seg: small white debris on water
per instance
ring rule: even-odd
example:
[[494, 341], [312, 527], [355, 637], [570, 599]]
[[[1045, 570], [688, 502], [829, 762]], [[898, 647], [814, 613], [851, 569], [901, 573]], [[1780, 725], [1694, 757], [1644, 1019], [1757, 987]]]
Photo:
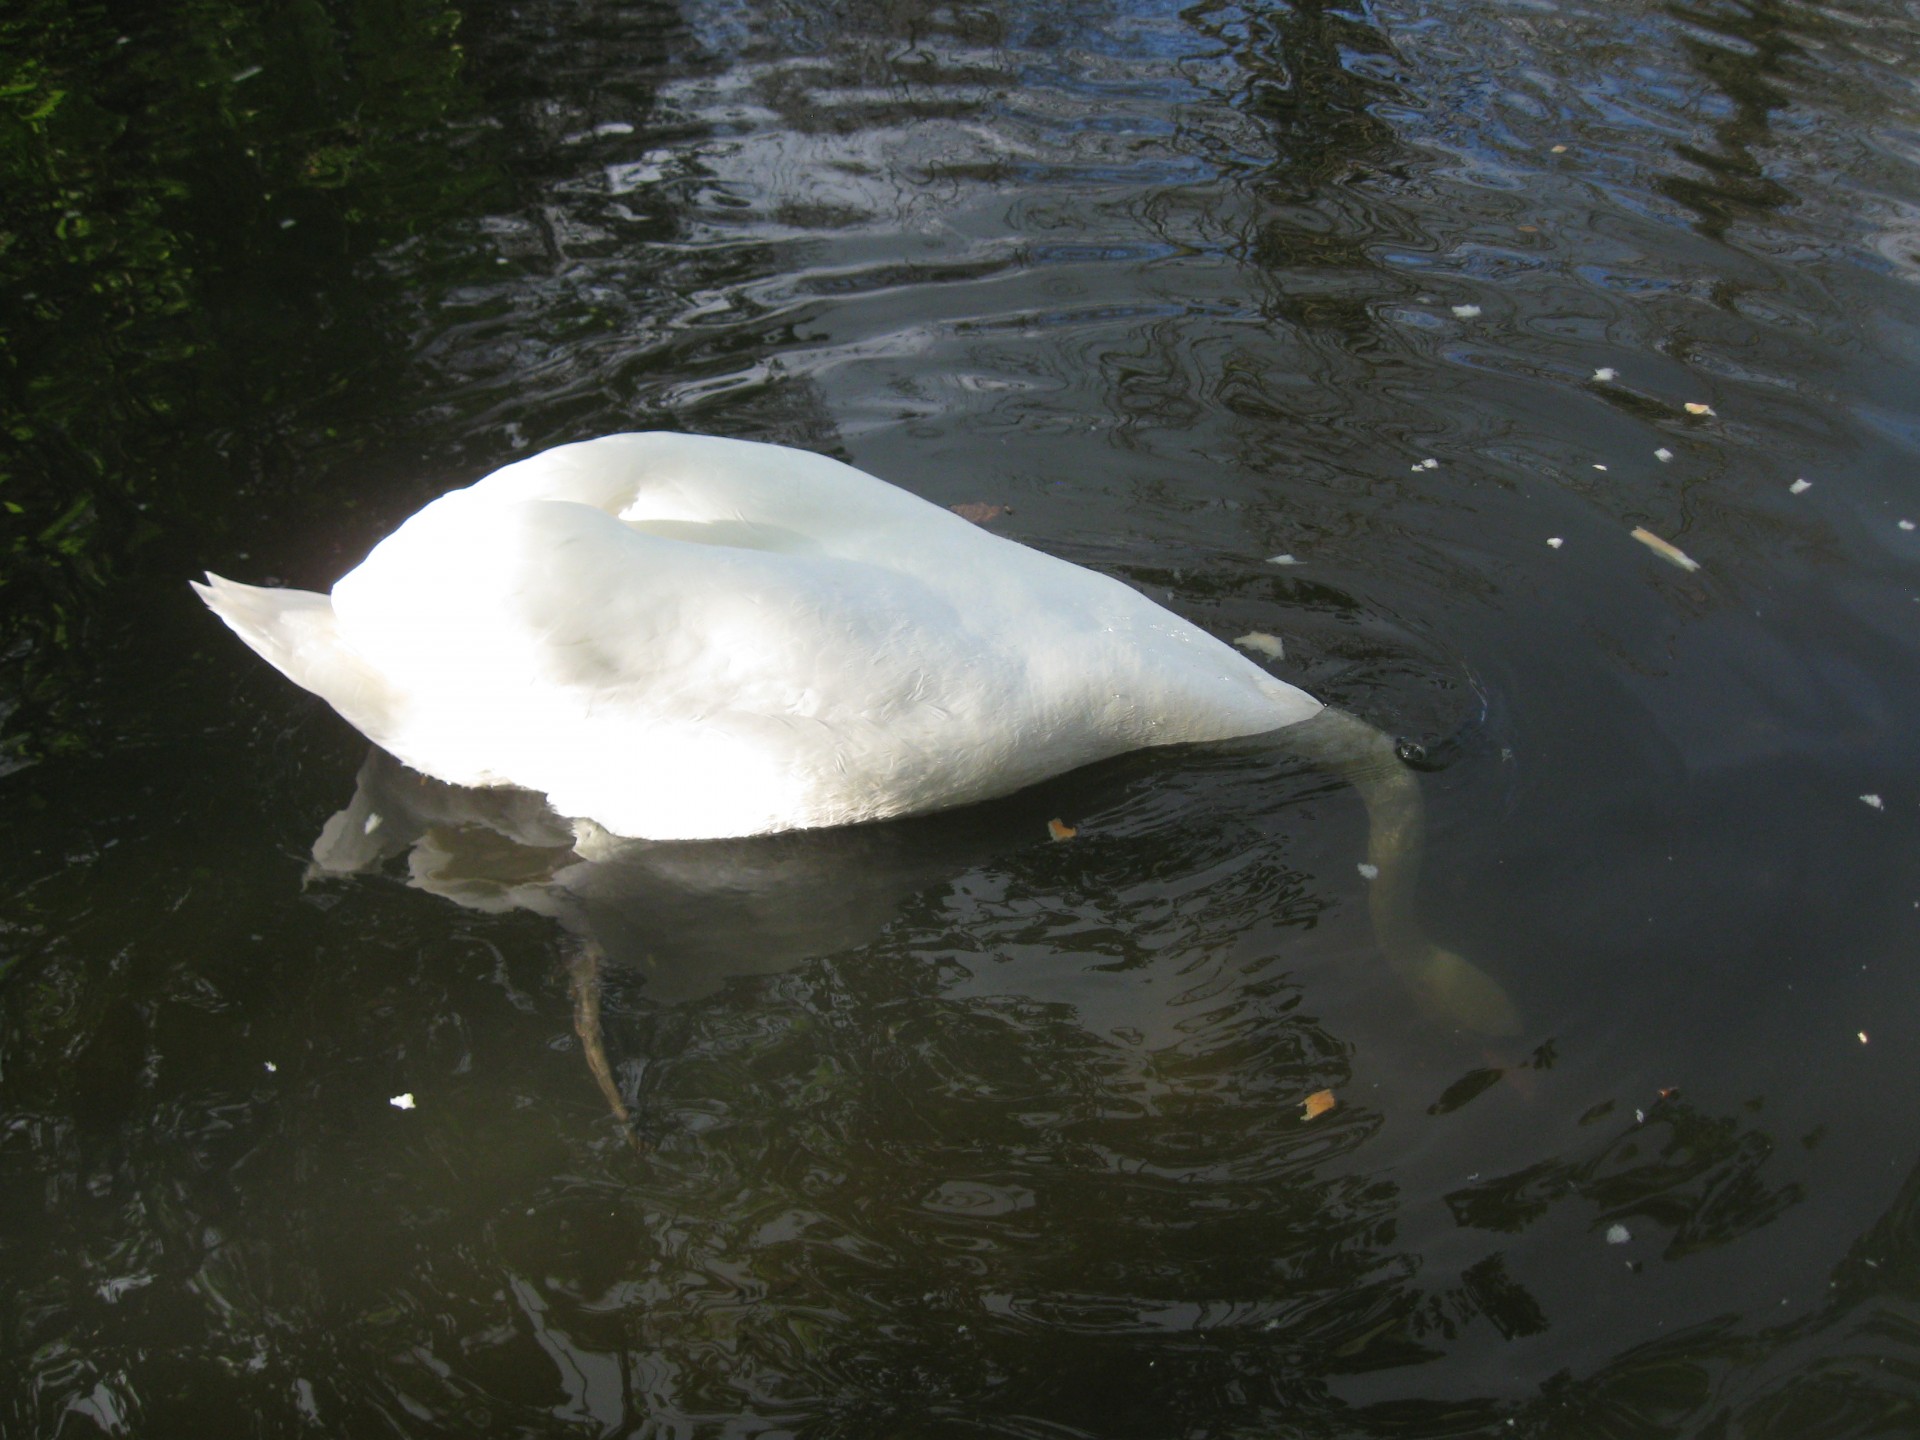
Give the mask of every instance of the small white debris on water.
[[1557, 154], [1561, 154], [1567, 152], [1567, 146], [1563, 144], [1556, 144], [1550, 148], [1550, 153]]
[[292, 218], [286, 218], [279, 221], [279, 228], [284, 229], [294, 228], [298, 221]]
[[1605, 472], [1609, 469], [1607, 465], [1599, 463], [1594, 463], [1592, 468], [1598, 471]]
[[406, 1092], [391, 1098], [389, 1103], [396, 1109], [405, 1110], [412, 1110], [416, 1108], [415, 1096], [410, 1092]]
[[1438, 469], [1440, 463], [1436, 458], [1428, 457], [1414, 464], [1411, 468], [1416, 471]]
[[277, 1063], [267, 1060], [264, 1064], [264, 1068], [267, 1073], [277, 1073]]
[[1610, 382], [1617, 378], [1617, 371], [1611, 367], [1600, 367], [1593, 372], [1592, 379], [1598, 382]]
[[1636, 1124], [1645, 1124], [1646, 1116], [1644, 1110], [1636, 1108], [1635, 1113]]
[[1280, 638], [1268, 633], [1255, 631], [1236, 638], [1233, 643], [1240, 647], [1276, 660], [1284, 659], [1284, 645]]
[[372, 835], [383, 823], [383, 818], [378, 812], [370, 813], [363, 826], [363, 834]]
[[1290, 553], [1283, 553], [1268, 557], [1266, 563], [1274, 565], [1285, 566], [1296, 565], [1302, 563]]
[[1466, 319], [1478, 317], [1482, 312], [1480, 306], [1473, 304], [1459, 304], [1451, 307], [1452, 314], [1457, 318]]
[[1564, 543], [1563, 537], [1550, 537], [1547, 541], [1548, 546], [1555, 549], [1560, 549]]
[[1863, 1030], [1857, 1033], [1857, 1038], [1862, 1045], [1869, 1044], [1869, 1037], [1867, 1032]]
[[230, 79], [231, 83], [241, 83], [262, 73], [264, 67], [256, 64], [245, 68], [231, 75]]
[[1803, 478], [1797, 478], [1788, 486], [1790, 494], [1799, 495], [1812, 488], [1811, 483]]
[[1898, 528], [1904, 531], [1913, 531], [1916, 527], [1914, 522], [1908, 519], [1902, 519], [1898, 521]]
[[1606, 1233], [1606, 1242], [1611, 1245], [1619, 1245], [1628, 1243], [1631, 1239], [1630, 1231], [1624, 1225], [1616, 1223], [1610, 1226]]
[[1663, 463], [1670, 462], [1674, 457], [1674, 453], [1665, 447], [1660, 447], [1655, 449], [1654, 453], [1655, 457]]
[[1360, 862], [1356, 867], [1363, 878], [1370, 881], [1377, 879], [1380, 872], [1378, 866], [1365, 862]]
[[1868, 793], [1859, 795], [1859, 799], [1873, 809], [1884, 810], [1884, 803], [1882, 797], [1877, 793]]
[[1708, 416], [1716, 413], [1711, 405], [1703, 402], [1685, 402], [1683, 407], [1687, 413], [1697, 416]]

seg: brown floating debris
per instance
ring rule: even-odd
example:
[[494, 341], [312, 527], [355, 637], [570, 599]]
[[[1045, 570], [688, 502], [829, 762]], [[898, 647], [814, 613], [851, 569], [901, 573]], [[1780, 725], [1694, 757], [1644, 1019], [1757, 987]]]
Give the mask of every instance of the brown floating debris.
[[1012, 513], [1012, 506], [982, 502], [967, 502], [949, 506], [950, 510], [963, 518], [978, 524], [987, 524], [1003, 515]]
[[1309, 1121], [1335, 1108], [1337, 1103], [1334, 1093], [1331, 1089], [1324, 1089], [1308, 1096], [1303, 1103], [1303, 1120]]
[[1697, 561], [1669, 542], [1642, 527], [1631, 531], [1632, 537], [1669, 562], [1689, 572], [1697, 571], [1700, 567]]
[[1061, 819], [1056, 818], [1048, 821], [1048, 828], [1051, 838], [1056, 841], [1064, 841], [1074, 838], [1078, 833], [1077, 829], [1064, 823]]

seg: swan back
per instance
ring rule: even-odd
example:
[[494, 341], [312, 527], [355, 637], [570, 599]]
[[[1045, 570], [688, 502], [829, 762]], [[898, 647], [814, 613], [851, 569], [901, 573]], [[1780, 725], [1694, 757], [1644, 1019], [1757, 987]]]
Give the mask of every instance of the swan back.
[[1024, 547], [830, 458], [771, 445], [674, 434], [633, 434], [564, 446], [509, 466], [425, 506], [322, 597], [211, 581], [201, 595], [258, 652], [408, 764], [457, 785], [513, 784], [545, 792], [561, 814], [591, 818], [614, 833], [660, 839], [724, 837], [880, 818], [981, 800], [1129, 749], [1270, 731], [1315, 714], [1318, 703], [1118, 581]]

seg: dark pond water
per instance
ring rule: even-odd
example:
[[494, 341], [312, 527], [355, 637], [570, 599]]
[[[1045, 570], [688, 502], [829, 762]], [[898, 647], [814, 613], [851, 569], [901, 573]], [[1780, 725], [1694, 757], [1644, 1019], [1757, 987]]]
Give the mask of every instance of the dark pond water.
[[[137, 7], [22, 0], [0, 18], [5, 559], [0, 570], [0, 1430], [10, 1436], [1881, 1436], [1920, 1429], [1920, 94], [1920, 14], [1896, 2], [1023, 4], [314, 0]], [[1299, 764], [1247, 750], [1137, 756], [973, 812], [876, 829], [584, 862], [519, 814], [398, 777], [332, 714], [247, 655], [186, 590], [200, 569], [324, 588], [421, 501], [546, 444], [657, 426], [821, 448], [941, 502], [1011, 504], [1002, 533], [1126, 578], [1218, 635], [1281, 635], [1280, 675], [1433, 750], [1423, 919], [1515, 998], [1524, 1033], [1491, 1040], [1423, 1011], [1382, 963], [1367, 919], [1363, 816], [1352, 791]], [[576, 1031], [576, 988], [595, 955], [608, 1082], [632, 1124], [615, 1120]], [[345, 844], [370, 806], [398, 814], [383, 847]], [[1684, 572], [1631, 537], [1640, 526], [1699, 562]]]

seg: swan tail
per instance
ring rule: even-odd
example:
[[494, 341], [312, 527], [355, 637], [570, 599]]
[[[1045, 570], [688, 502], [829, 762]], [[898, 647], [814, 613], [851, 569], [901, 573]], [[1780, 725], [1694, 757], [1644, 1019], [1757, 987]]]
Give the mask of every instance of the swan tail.
[[396, 728], [396, 703], [390, 686], [341, 640], [331, 600], [325, 595], [301, 590], [258, 587], [235, 582], [208, 572], [206, 583], [189, 582], [205, 604], [249, 647], [294, 683], [320, 697], [376, 744], [387, 745]]
[[209, 572], [206, 583], [188, 582], [206, 605], [255, 652], [299, 685], [312, 689], [303, 676], [310, 667], [308, 656], [316, 643], [334, 644], [332, 602], [324, 595], [300, 590], [265, 588], [234, 582]]

